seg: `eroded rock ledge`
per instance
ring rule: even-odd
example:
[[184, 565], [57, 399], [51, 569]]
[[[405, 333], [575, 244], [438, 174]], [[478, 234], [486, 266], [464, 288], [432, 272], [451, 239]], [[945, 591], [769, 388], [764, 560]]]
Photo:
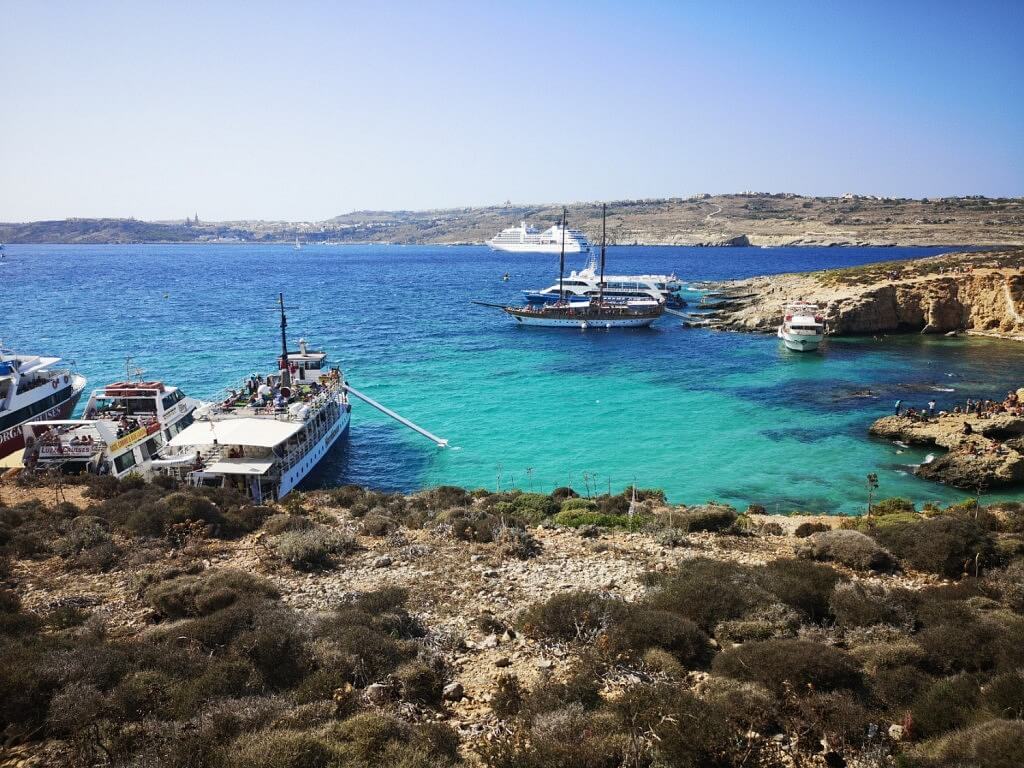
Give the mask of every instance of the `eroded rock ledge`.
[[910, 445], [920, 445], [947, 449], [947, 453], [918, 467], [914, 472], [920, 477], [976, 492], [1024, 485], [1024, 417], [997, 414], [986, 419], [976, 415], [949, 414], [926, 421], [921, 421], [905, 416], [889, 416], [876, 420], [869, 430], [871, 435], [900, 441]]
[[715, 294], [702, 305], [710, 311], [693, 314], [693, 323], [726, 330], [774, 332], [781, 321], [785, 304], [799, 300], [817, 302], [823, 307], [831, 335], [853, 335], [898, 332], [940, 333], [963, 332], [1024, 340], [1024, 250], [1016, 249], [996, 252], [957, 253], [910, 261], [881, 263], [854, 268], [753, 278], [714, 285]]

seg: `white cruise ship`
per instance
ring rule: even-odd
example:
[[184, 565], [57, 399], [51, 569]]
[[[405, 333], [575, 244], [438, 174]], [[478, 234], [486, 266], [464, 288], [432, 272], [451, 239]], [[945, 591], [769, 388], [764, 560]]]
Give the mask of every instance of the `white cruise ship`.
[[[486, 243], [492, 250], [535, 253], [560, 253], [563, 245], [563, 227], [558, 223], [542, 232], [523, 221], [517, 226], [506, 228]], [[575, 229], [564, 229], [564, 253], [590, 252], [590, 245], [582, 231]]]

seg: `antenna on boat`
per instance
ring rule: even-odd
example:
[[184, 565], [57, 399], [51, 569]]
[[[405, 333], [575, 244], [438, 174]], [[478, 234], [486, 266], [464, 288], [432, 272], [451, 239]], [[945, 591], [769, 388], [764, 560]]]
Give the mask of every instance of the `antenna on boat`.
[[564, 288], [565, 241], [566, 221], [566, 208], [563, 206], [563, 212], [561, 228], [561, 248], [560, 263], [559, 286], [559, 299], [560, 303], [564, 303], [565, 299]]
[[602, 203], [602, 230], [601, 253], [600, 271], [599, 292], [599, 304], [603, 304], [604, 277], [605, 265], [606, 230], [606, 204]]

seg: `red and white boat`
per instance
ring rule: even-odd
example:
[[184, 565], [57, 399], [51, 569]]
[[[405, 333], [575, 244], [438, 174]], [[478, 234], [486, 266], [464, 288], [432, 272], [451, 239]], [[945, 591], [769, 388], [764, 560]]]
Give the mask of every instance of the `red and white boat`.
[[0, 348], [0, 459], [24, 448], [23, 425], [35, 421], [67, 418], [73, 411], [86, 385], [86, 378], [60, 366], [61, 358], [21, 354]]

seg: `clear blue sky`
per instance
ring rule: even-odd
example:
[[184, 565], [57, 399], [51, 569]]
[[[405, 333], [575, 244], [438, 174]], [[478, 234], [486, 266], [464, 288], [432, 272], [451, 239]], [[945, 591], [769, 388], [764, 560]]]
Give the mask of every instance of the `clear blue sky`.
[[320, 219], [355, 209], [436, 207], [498, 203], [614, 199], [744, 190], [930, 196], [959, 194], [1024, 195], [1024, 1], [648, 2], [282, 3], [0, 2], [0, 220], [101, 216], [236, 218]]

